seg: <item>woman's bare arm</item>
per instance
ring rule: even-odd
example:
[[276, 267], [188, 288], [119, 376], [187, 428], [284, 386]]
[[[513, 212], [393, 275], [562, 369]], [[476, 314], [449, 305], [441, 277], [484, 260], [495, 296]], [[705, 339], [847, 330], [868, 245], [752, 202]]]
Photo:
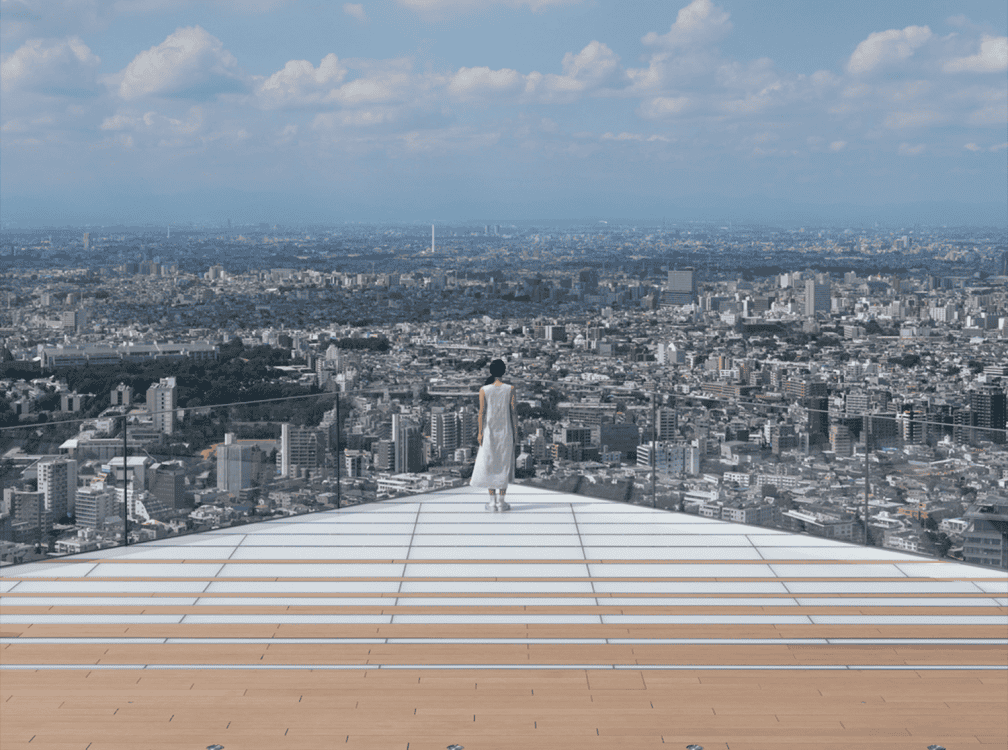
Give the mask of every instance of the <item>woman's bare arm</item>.
[[516, 445], [519, 441], [518, 434], [518, 416], [516, 406], [516, 394], [515, 389], [512, 385], [510, 407], [511, 405], [511, 418], [513, 430], [513, 440]]
[[486, 408], [485, 401], [485, 397], [483, 388], [480, 388], [479, 393], [479, 402], [478, 425], [478, 442], [481, 444], [483, 432], [484, 418]]

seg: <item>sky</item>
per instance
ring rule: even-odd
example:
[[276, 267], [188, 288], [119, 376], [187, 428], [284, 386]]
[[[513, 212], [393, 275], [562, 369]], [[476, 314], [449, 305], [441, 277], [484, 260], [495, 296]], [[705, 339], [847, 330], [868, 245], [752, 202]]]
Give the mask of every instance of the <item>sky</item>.
[[6, 226], [260, 222], [605, 220], [867, 221], [1008, 226], [1008, 3], [973, 0], [773, 0], [393, 0], [350, 3], [301, 0], [0, 0], [0, 220]]

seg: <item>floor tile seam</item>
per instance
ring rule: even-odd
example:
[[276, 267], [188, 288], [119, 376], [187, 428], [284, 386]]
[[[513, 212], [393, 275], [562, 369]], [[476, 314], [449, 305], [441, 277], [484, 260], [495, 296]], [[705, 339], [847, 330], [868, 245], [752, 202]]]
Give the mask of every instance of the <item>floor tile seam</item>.
[[575, 614], [586, 612], [666, 615], [674, 612], [692, 615], [761, 613], [766, 614], [906, 614], [963, 615], [1008, 616], [1008, 611], [1004, 606], [958, 605], [933, 606], [923, 605], [856, 605], [840, 606], [818, 605], [731, 605], [628, 605], [502, 604], [417, 605], [341, 604], [231, 604], [212, 601], [199, 603], [63, 604], [10, 604], [2, 608], [5, 614], [31, 614], [60, 613], [70, 610], [101, 613], [114, 609], [160, 612], [174, 610], [205, 614], [214, 611], [242, 614], [271, 614], [279, 612], [304, 613], [370, 613], [378, 611], [399, 614], [447, 613], [460, 614], [518, 613]]
[[363, 665], [301, 664], [134, 664], [0, 664], [0, 671], [121, 670], [176, 670], [195, 671], [218, 670], [286, 670], [290, 671], [337, 670], [410, 670], [421, 671], [444, 670], [525, 670], [592, 671], [608, 669], [614, 670], [721, 671], [727, 670], [806, 671], [862, 670], [875, 671], [992, 671], [1005, 669], [999, 665], [961, 665], [821, 664], [811, 665], [795, 664], [779, 665], [757, 664], [622, 664], [618, 663], [542, 664], [392, 664], [376, 662]]
[[75, 645], [119, 643], [124, 644], [169, 644], [211, 643], [298, 644], [303, 643], [361, 645], [371, 644], [392, 645], [412, 644], [416, 645], [439, 644], [509, 645], [513, 644], [550, 645], [563, 644], [585, 646], [618, 645], [699, 645], [703, 646], [740, 645], [816, 645], [885, 646], [902, 647], [922, 645], [977, 646], [1008, 646], [1007, 638], [814, 638], [613, 638], [554, 638], [536, 637], [514, 638], [475, 637], [464, 638], [426, 637], [345, 637], [291, 636], [279, 637], [202, 636], [18, 636], [14, 637], [0, 637], [0, 643], [45, 645], [56, 642]]
[[[424, 575], [273, 575], [260, 573], [241, 576], [244, 580], [255, 581], [282, 579], [286, 581], [387, 581], [391, 580], [448, 581], [490, 580], [520, 582], [582, 581], [596, 579], [624, 582], [662, 582], [715, 580], [738, 581], [740, 575], [636, 575], [630, 574], [601, 576], [597, 574], [567, 575], [448, 575], [444, 574]], [[1008, 583], [997, 576], [943, 575], [891, 575], [875, 576], [867, 575], [853, 576], [829, 575], [818, 572], [805, 576], [789, 574], [744, 576], [746, 580], [793, 582], [862, 580], [870, 582], [900, 580], [932, 582], [937, 581], [963, 581], [973, 583]], [[57, 575], [60, 571], [55, 568], [51, 571], [41, 571], [37, 574], [16, 577], [10, 576], [1, 580], [26, 581], [51, 579], [90, 580], [95, 579], [133, 581], [147, 577], [121, 574], [87, 577], [93, 571], [71, 575]], [[197, 575], [172, 575], [158, 576], [157, 581], [177, 581], [210, 580], [227, 576], [201, 574]], [[487, 566], [511, 568], [521, 565], [532, 566], [536, 563], [481, 563], [463, 560], [456, 563], [431, 563], [439, 566], [481, 564]], [[658, 563], [646, 567], [695, 565], [699, 568], [714, 566], [703, 564], [710, 561], [675, 561]], [[342, 563], [361, 567], [402, 566], [403, 561], [371, 563]], [[569, 567], [609, 564], [578, 561], [577, 563], [558, 563]], [[293, 564], [308, 565], [325, 565], [331, 563], [305, 563], [299, 561]], [[214, 564], [201, 561], [187, 565]], [[254, 564], [256, 561], [243, 561], [243, 564]], [[272, 565], [272, 561], [258, 564]], [[166, 565], [161, 560], [154, 564]], [[823, 567], [843, 567], [827, 565]]]
[[809, 592], [797, 594], [782, 594], [773, 592], [749, 594], [704, 594], [688, 592], [661, 593], [633, 592], [469, 592], [443, 592], [435, 590], [429, 592], [301, 592], [287, 593], [271, 591], [225, 592], [161, 592], [155, 591], [97, 592], [93, 591], [71, 592], [0, 592], [0, 600], [7, 599], [13, 602], [25, 598], [106, 598], [115, 597], [144, 598], [154, 600], [185, 598], [212, 598], [219, 599], [254, 598], [283, 600], [288, 599], [325, 599], [386, 600], [437, 599], [449, 602], [455, 599], [510, 599], [534, 602], [540, 599], [595, 599], [603, 601], [614, 599], [729, 601], [735, 599], [779, 600], [783, 602], [816, 599], [863, 601], [902, 599], [948, 599], [961, 601], [998, 600], [1005, 598], [1001, 594], [985, 592], [919, 592], [865, 593]]
[[[694, 564], [729, 565], [797, 562], [821, 565], [888, 565], [911, 564], [936, 566], [944, 564], [957, 565], [958, 561], [942, 560], [868, 559], [819, 558], [809, 559], [800, 557], [755, 559], [731, 559], [721, 560], [717, 558], [700, 560], [674, 557], [645, 558], [520, 558], [513, 560], [489, 557], [485, 558], [451, 557], [437, 558], [409, 558], [387, 557], [365, 558], [336, 558], [329, 556], [314, 558], [254, 558], [246, 559], [183, 557], [173, 558], [98, 558], [66, 559], [57, 557], [42, 561], [34, 561], [30, 564], [57, 566], [75, 564], [132, 564], [149, 565], [171, 563], [197, 564], [228, 563], [243, 565], [265, 563], [281, 565], [313, 563], [334, 564], [402, 563], [459, 564], [490, 564], [527, 565], [542, 563], [562, 565], [595, 564], [629, 565], [652, 564]], [[620, 550], [621, 545], [610, 545]]]
[[[78, 618], [69, 621], [77, 625], [99, 625], [121, 624], [154, 625], [164, 624], [189, 625], [236, 624], [257, 626], [273, 624], [280, 625], [383, 624], [392, 626], [405, 625], [543, 626], [557, 625], [600, 626], [633, 625], [642, 627], [707, 625], [739, 627], [745, 625], [770, 625], [795, 627], [861, 626], [968, 627], [1008, 626], [1008, 615], [923, 614], [915, 615], [891, 614], [836, 614], [730, 613], [681, 615], [675, 614], [556, 613], [334, 613], [218, 613], [198, 612], [178, 613], [90, 613], [13, 613], [0, 615], [0, 625], [50, 625], [69, 624], [53, 618]], [[489, 622], [483, 618], [499, 618]], [[357, 618], [356, 623], [346, 618]]]

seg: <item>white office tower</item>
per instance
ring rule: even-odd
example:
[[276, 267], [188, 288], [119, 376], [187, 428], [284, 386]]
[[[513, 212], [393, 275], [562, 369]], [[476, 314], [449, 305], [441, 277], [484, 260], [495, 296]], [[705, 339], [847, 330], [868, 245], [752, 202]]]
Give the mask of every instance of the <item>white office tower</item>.
[[160, 379], [158, 384], [153, 384], [148, 388], [146, 398], [146, 405], [153, 418], [154, 427], [159, 431], [165, 434], [173, 434], [175, 410], [177, 406], [177, 393], [175, 376]]
[[658, 344], [658, 362], [662, 365], [676, 365], [685, 363], [685, 352], [678, 348], [675, 343], [665, 343], [663, 342]]
[[37, 481], [38, 491], [43, 494], [45, 508], [51, 512], [51, 518], [56, 522], [66, 514], [74, 512], [76, 500], [77, 486], [77, 461], [70, 459], [59, 458], [40, 462], [37, 467]]

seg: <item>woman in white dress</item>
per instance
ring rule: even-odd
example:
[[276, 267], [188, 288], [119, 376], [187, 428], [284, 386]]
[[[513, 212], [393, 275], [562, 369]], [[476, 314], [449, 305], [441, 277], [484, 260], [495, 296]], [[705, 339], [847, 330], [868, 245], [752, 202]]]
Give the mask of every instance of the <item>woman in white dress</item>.
[[478, 440], [480, 445], [470, 482], [471, 486], [488, 488], [491, 500], [486, 506], [487, 510], [506, 511], [511, 507], [504, 502], [508, 483], [514, 480], [515, 447], [518, 433], [518, 421], [514, 386], [502, 383], [501, 379], [507, 369], [502, 359], [495, 359], [490, 365], [491, 376], [479, 392]]

